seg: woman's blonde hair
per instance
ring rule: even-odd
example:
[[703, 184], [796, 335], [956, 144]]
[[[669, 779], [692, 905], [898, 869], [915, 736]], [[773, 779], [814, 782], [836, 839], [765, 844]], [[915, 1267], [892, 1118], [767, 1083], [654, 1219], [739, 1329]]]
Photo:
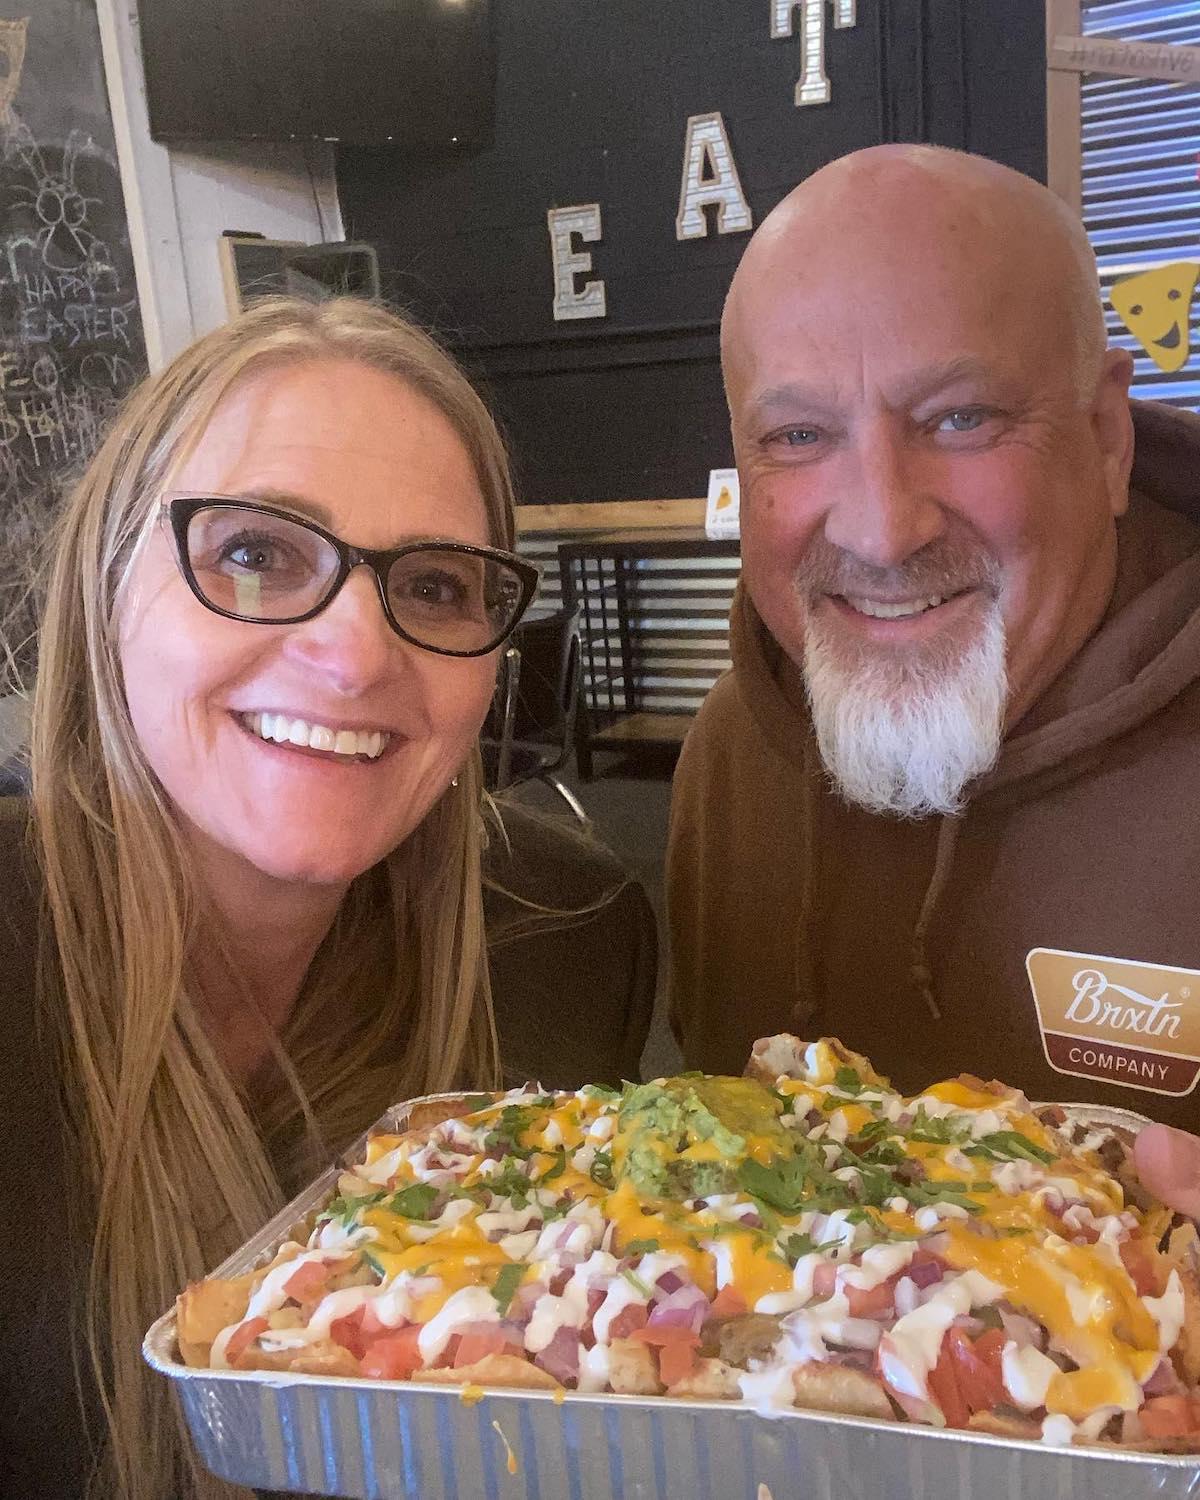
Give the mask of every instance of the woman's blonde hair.
[[40, 979], [43, 1015], [61, 1026], [62, 1081], [82, 1186], [81, 1222], [94, 1225], [84, 1330], [87, 1356], [101, 1393], [108, 1431], [95, 1482], [99, 1493], [138, 1500], [233, 1493], [202, 1470], [179, 1435], [165, 1383], [141, 1363], [142, 1332], [188, 1280], [199, 1277], [260, 1227], [313, 1164], [313, 1151], [337, 1149], [396, 1098], [467, 1084], [486, 1087], [498, 1074], [481, 902], [482, 774], [477, 753], [403, 846], [353, 882], [275, 1050], [281, 1084], [271, 1100], [251, 1102], [227, 1075], [205, 1030], [190, 955], [205, 912], [169, 802], [142, 754], [127, 711], [117, 650], [117, 619], [125, 580], [165, 487], [225, 395], [249, 374], [290, 362], [345, 358], [395, 375], [438, 407], [459, 433], [477, 472], [494, 545], [514, 545], [513, 495], [504, 447], [491, 416], [455, 363], [420, 330], [381, 307], [346, 298], [319, 303], [268, 299], [193, 345], [133, 393], [68, 502], [59, 526], [42, 627], [31, 741], [33, 825], [48, 907]]

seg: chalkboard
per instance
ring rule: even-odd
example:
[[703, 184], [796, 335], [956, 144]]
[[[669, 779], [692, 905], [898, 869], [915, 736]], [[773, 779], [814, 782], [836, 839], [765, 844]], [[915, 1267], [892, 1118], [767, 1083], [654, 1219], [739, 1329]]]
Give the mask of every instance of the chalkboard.
[[72, 474], [89, 458], [115, 408], [144, 372], [146, 361], [128, 232], [102, 65], [99, 29], [93, 0], [0, 0], [0, 625], [10, 646], [28, 622], [12, 615], [28, 576], [30, 551]]

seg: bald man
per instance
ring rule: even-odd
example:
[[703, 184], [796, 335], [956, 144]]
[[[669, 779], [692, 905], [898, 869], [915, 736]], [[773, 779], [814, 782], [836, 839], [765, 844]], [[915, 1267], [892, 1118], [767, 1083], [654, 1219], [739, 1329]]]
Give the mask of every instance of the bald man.
[[[1145, 996], [1120, 973], [1090, 983], [1069, 1026], [1061, 1014], [1092, 957], [1200, 969], [1200, 419], [1157, 406], [1130, 407], [1131, 356], [1106, 344], [1094, 262], [1080, 224], [1044, 187], [989, 161], [931, 148], [891, 147], [860, 152], [820, 170], [774, 209], [748, 245], [725, 304], [721, 349], [741, 491], [743, 573], [732, 616], [733, 669], [710, 693], [686, 742], [676, 777], [668, 871], [674, 1024], [689, 1067], [738, 1071], [754, 1038], [781, 1030], [841, 1036], [909, 1090], [962, 1070], [1004, 1078], [1036, 1098], [1095, 1099], [1196, 1128], [1200, 1115], [1192, 1056], [1200, 1059], [1200, 975], [1161, 981]], [[1035, 949], [1064, 951], [1040, 1017], [1025, 965]], [[1158, 1150], [1192, 1149], [1177, 1136], [1161, 1132]]]

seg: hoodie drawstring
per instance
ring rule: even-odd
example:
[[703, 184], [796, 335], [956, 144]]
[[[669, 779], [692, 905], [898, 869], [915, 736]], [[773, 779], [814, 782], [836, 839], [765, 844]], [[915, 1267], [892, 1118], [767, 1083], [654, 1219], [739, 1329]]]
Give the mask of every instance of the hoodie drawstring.
[[926, 951], [926, 941], [928, 930], [949, 878], [959, 829], [962, 820], [961, 816], [944, 816], [939, 827], [933, 872], [914, 926], [911, 949], [911, 979], [923, 998], [934, 1022], [943, 1019], [933, 989], [933, 976]]
[[809, 737], [804, 735], [801, 744], [801, 778], [800, 835], [801, 843], [800, 898], [795, 943], [795, 972], [796, 1000], [793, 1008], [792, 1023], [797, 1034], [803, 1035], [808, 1025], [813, 998], [812, 920], [815, 897], [816, 786], [818, 774]]

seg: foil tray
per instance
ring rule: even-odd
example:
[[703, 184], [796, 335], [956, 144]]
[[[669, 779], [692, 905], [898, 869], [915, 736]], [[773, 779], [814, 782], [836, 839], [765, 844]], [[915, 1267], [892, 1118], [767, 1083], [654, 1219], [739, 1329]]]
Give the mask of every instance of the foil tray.
[[[738, 1402], [493, 1390], [475, 1401], [457, 1389], [428, 1384], [188, 1368], [178, 1357], [173, 1309], [155, 1322], [142, 1346], [147, 1363], [172, 1380], [198, 1452], [213, 1473], [248, 1488], [376, 1500], [791, 1500], [1172, 1500], [1200, 1496], [1200, 1456], [1146, 1454], [1099, 1448], [1055, 1449], [1036, 1443], [800, 1410], [767, 1417]], [[270, 1259], [293, 1227], [333, 1197], [341, 1165], [327, 1171], [212, 1274], [236, 1276]], [[1122, 1110], [1068, 1104], [1068, 1115], [1089, 1124], [1121, 1126], [1136, 1131], [1144, 1118]], [[373, 1130], [402, 1131], [411, 1107], [423, 1099], [391, 1109]], [[362, 1141], [345, 1158], [361, 1155]]]

